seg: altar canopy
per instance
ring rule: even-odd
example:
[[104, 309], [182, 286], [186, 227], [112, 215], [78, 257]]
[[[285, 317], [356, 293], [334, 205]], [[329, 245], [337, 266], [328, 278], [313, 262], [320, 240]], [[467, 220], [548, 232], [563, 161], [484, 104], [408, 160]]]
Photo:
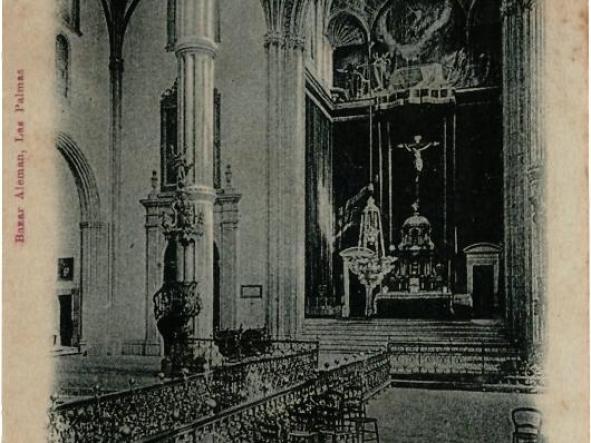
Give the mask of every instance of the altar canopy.
[[[467, 293], [465, 246], [481, 242], [500, 244], [503, 236], [502, 151], [502, 113], [500, 101], [501, 31], [498, 7], [485, 2], [446, 0], [392, 0], [387, 2], [335, 1], [328, 27], [328, 37], [333, 47], [333, 77], [330, 103], [312, 99], [311, 84], [308, 88], [307, 116], [307, 128], [307, 230], [306, 316], [440, 317], [453, 315], [453, 295]], [[350, 273], [339, 254], [345, 251], [346, 257], [358, 243], [363, 212], [371, 198], [379, 209], [386, 252], [395, 262], [371, 295], [361, 280]], [[330, 142], [318, 132], [319, 120], [330, 129]]]

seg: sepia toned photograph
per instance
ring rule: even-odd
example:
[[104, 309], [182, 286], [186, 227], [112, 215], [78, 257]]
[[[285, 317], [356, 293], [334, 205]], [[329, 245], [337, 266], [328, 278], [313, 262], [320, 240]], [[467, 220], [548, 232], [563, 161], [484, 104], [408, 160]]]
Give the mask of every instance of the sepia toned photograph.
[[[16, 227], [3, 237], [10, 247], [41, 249], [52, 272], [34, 275], [45, 287], [38, 313], [45, 313], [37, 350], [47, 361], [48, 389], [43, 392], [41, 433], [48, 442], [423, 443], [549, 443], [546, 423], [552, 414], [543, 403], [550, 386], [547, 362], [552, 303], [548, 292], [548, 147], [545, 108], [546, 0], [53, 0], [46, 15], [54, 22], [43, 57], [51, 106], [47, 161], [52, 210], [42, 229], [52, 246], [43, 247], [28, 234], [42, 219], [31, 215], [30, 165], [41, 157], [30, 138], [30, 69], [5, 71], [5, 81], [18, 89], [7, 108], [18, 129], [5, 128], [11, 149], [10, 173], [21, 179], [22, 196], [12, 190], [6, 205], [15, 206]], [[565, 290], [567, 296], [578, 297], [586, 314], [585, 293]], [[581, 225], [581, 248], [586, 248], [586, 226]]]

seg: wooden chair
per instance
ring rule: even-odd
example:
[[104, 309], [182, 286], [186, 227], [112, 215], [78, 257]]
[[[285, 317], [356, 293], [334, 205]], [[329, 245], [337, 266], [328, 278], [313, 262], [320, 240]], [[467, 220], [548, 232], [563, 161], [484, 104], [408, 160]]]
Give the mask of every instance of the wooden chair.
[[360, 417], [352, 418], [351, 420], [354, 425], [355, 433], [357, 440], [357, 442], [362, 443], [371, 442], [375, 442], [379, 443], [379, 432], [377, 420], [376, 418], [369, 417]]
[[280, 427], [277, 423], [265, 420], [261, 420], [257, 424], [254, 437], [255, 441], [262, 443], [278, 443], [282, 442], [281, 435], [281, 431]]
[[310, 414], [305, 410], [297, 410], [292, 412], [290, 419], [290, 429], [288, 435], [288, 443], [319, 443], [319, 433], [314, 428], [314, 423]]
[[542, 441], [541, 431], [542, 421], [542, 413], [537, 409], [529, 407], [520, 407], [522, 408], [517, 408], [512, 411], [512, 419], [514, 426], [513, 438], [512, 443], [541, 443]]
[[316, 406], [315, 415], [319, 419], [318, 427], [320, 434], [323, 438], [323, 442], [328, 443], [354, 443], [356, 435], [352, 426], [344, 423], [344, 415], [343, 411], [344, 395], [336, 391], [327, 391], [323, 397], [323, 402]]
[[340, 425], [330, 429], [326, 428], [320, 430], [320, 434], [322, 438], [323, 443], [355, 443], [357, 439], [356, 432], [351, 426], [344, 425]]

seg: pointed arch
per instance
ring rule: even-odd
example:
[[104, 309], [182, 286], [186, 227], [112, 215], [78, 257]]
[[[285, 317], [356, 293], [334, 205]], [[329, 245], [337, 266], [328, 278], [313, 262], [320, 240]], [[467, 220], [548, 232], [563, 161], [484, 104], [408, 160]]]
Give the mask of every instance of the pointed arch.
[[355, 12], [350, 10], [340, 9], [332, 14], [328, 20], [327, 33], [330, 41], [334, 48], [341, 46], [345, 46], [349, 44], [367, 44], [370, 38], [370, 32], [367, 24], [362, 17]]
[[73, 139], [67, 134], [61, 132], [57, 135], [56, 142], [56, 146], [58, 150], [63, 156], [67, 163], [73, 175], [76, 185], [79, 197], [80, 207], [80, 219], [81, 223], [97, 223], [101, 221], [101, 213], [99, 193], [94, 174], [91, 167], [83, 153]]

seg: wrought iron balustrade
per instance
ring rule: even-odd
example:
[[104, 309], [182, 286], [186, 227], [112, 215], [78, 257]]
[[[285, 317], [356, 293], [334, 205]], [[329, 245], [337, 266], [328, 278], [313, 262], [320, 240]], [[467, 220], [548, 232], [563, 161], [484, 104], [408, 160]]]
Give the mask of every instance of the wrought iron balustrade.
[[102, 395], [98, 391], [93, 398], [51, 406], [49, 413], [49, 442], [71, 442], [88, 441], [119, 442], [132, 441], [138, 437], [163, 431], [178, 424], [193, 421], [198, 418], [212, 414], [216, 403], [214, 399], [220, 394], [214, 391], [208, 381], [211, 374], [200, 374], [179, 381], [175, 380], [157, 385], [110, 394]]
[[346, 392], [347, 395], [352, 396], [366, 397], [371, 395], [375, 391], [388, 382], [390, 378], [390, 360], [387, 352], [380, 352], [367, 356], [363, 354], [355, 357], [351, 362], [345, 361], [345, 364], [339, 365], [340, 361], [335, 361], [337, 368], [326, 368], [319, 373], [318, 383], [325, 386], [330, 389]]
[[206, 417], [191, 424], [140, 440], [143, 443], [163, 442], [167, 443], [232, 442], [244, 442], [287, 441], [288, 432], [294, 424], [293, 419], [293, 411], [310, 415], [305, 417], [311, 422], [318, 418], [313, 416], [315, 408], [308, 410], [305, 405], [331, 392], [342, 391], [347, 394], [343, 400], [355, 395], [361, 399], [366, 398], [377, 388], [384, 385], [389, 379], [389, 359], [385, 351], [371, 356], [359, 355], [352, 361], [341, 365], [339, 361], [336, 367], [325, 369], [317, 372], [313, 378], [274, 393], [270, 393], [262, 398], [247, 402], [235, 407], [224, 410], [212, 417]]
[[215, 377], [230, 393], [239, 395], [246, 401], [256, 400], [273, 394], [286, 388], [315, 378], [317, 372], [318, 360], [317, 347], [312, 350], [295, 350], [291, 353], [281, 350], [278, 355], [256, 359], [249, 359], [243, 362], [226, 364], [215, 371]]
[[387, 347], [390, 360], [391, 373], [396, 376], [431, 377], [435, 376], [448, 377], [467, 377], [482, 376], [499, 379], [503, 377], [503, 366], [508, 362], [519, 360], [519, 354], [512, 345], [479, 342], [469, 343], [439, 342], [390, 342]]
[[[104, 395], [97, 390], [93, 398], [60, 404], [53, 404], [49, 411], [49, 442], [77, 442], [82, 441], [115, 442], [135, 441], [213, 417], [223, 411], [251, 402], [257, 402], [307, 381], [313, 381], [316, 374], [318, 358], [318, 344], [309, 342], [289, 343], [278, 342], [274, 345], [278, 355], [270, 356], [217, 367], [204, 373], [164, 382], [155, 385]], [[208, 344], [205, 339], [201, 344]]]
[[276, 429], [277, 434], [284, 435], [288, 425], [288, 409], [302, 399], [313, 394], [316, 389], [315, 381], [309, 380], [260, 399], [245, 403], [225, 410], [220, 413], [168, 431], [138, 440], [142, 443], [169, 443], [226, 442], [265, 442], [263, 434], [265, 429]]

